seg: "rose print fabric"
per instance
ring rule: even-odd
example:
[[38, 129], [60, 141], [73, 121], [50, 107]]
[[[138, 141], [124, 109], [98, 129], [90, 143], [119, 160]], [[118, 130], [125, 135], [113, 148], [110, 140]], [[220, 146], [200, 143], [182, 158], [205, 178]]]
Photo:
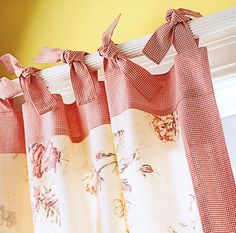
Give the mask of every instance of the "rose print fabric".
[[[118, 21], [119, 16], [102, 36], [102, 45], [98, 52], [103, 58], [105, 82], [98, 81], [97, 71], [91, 71], [84, 62], [85, 51], [78, 51], [44, 48], [36, 58], [36, 62], [63, 62], [68, 64], [75, 98], [74, 103], [66, 104], [60, 94], [51, 94], [46, 85], [36, 74], [38, 69], [31, 67], [25, 68], [10, 54], [3, 55], [0, 59], [10, 73], [17, 73], [21, 85], [4, 78], [0, 82], [0, 233], [7, 233], [164, 233], [183, 233], [220, 232], [218, 231], [204, 231], [206, 224], [202, 219], [196, 188], [186, 156], [184, 130], [181, 123], [182, 109], [173, 107], [174, 95], [168, 97], [166, 93], [175, 93], [176, 89], [171, 84], [175, 74], [175, 68], [171, 69], [167, 74], [153, 75], [124, 56], [120, 54], [111, 38], [114, 29]], [[21, 91], [25, 101], [14, 98]], [[166, 103], [171, 105], [167, 110]]]
[[114, 210], [119, 207], [116, 201], [121, 199], [121, 188], [117, 174], [117, 163], [113, 145], [112, 143], [107, 143], [112, 141], [112, 136], [109, 125], [96, 128], [82, 143], [73, 143], [69, 137], [64, 135], [57, 135], [44, 142], [33, 144], [28, 147], [28, 164], [31, 194], [31, 200], [34, 228], [34, 232], [112, 232], [125, 232], [126, 226], [123, 216], [120, 216], [120, 210]]
[[[115, 140], [115, 144], [120, 176], [125, 203], [126, 211], [126, 216], [130, 232], [142, 233], [147, 231], [152, 233], [161, 232], [203, 232], [202, 229], [191, 180], [186, 160], [184, 156], [182, 141], [179, 135], [179, 131], [178, 118], [176, 112], [171, 115], [162, 117], [153, 115], [149, 113], [134, 109], [127, 110], [121, 114], [112, 118], [112, 129]], [[163, 125], [157, 123], [161, 117]]]

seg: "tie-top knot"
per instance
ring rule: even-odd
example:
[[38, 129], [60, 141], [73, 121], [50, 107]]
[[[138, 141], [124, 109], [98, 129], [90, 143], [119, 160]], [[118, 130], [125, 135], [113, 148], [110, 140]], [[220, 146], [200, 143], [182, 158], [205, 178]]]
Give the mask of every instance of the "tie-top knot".
[[180, 23], [184, 22], [185, 23], [191, 19], [187, 16], [186, 16], [185, 12], [180, 9], [169, 9], [166, 14], [166, 21], [170, 22], [171, 24], [176, 25], [176, 24], [182, 22]]
[[81, 51], [75, 51], [69, 50], [65, 50], [62, 55], [61, 60], [65, 63], [69, 64], [73, 62], [84, 62], [84, 60], [85, 52]]
[[21, 75], [23, 78], [28, 78], [30, 76], [35, 76], [35, 73], [40, 70], [36, 69], [38, 68], [30, 67], [26, 67], [28, 68], [23, 69]]
[[99, 55], [103, 57], [108, 59], [111, 58], [116, 58], [119, 53], [119, 52], [114, 42], [112, 41], [111, 40], [108, 46], [102, 46], [98, 49]]

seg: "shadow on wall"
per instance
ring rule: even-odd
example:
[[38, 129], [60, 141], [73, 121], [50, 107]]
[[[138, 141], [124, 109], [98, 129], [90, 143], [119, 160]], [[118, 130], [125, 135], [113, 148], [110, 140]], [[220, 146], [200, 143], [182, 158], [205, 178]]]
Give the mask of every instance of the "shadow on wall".
[[[18, 58], [18, 53], [22, 42], [23, 36], [26, 30], [32, 14], [34, 14], [34, 10], [37, 7], [38, 1], [34, 1], [27, 0], [29, 1], [13, 0], [6, 1], [1, 1], [0, 14], [1, 29], [0, 44], [0, 56], [6, 53], [11, 53]], [[0, 67], [0, 77], [6, 76], [7, 77], [11, 77], [6, 71], [2, 64]], [[14, 75], [11, 76], [14, 77]]]

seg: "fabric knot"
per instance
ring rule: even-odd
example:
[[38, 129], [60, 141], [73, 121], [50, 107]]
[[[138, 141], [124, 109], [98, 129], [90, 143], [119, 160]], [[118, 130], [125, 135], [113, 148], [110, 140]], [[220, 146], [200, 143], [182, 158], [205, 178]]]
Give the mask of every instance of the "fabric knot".
[[143, 53], [150, 59], [154, 62], [158, 64], [162, 61], [166, 54], [169, 50], [172, 44], [173, 44], [178, 54], [188, 50], [194, 49], [198, 47], [193, 35], [187, 23], [189, 21], [193, 18], [199, 17], [203, 16], [200, 13], [185, 9], [181, 8], [178, 9], [171, 9], [167, 11], [166, 18], [167, 22], [156, 30], [150, 38], [143, 49]]
[[65, 63], [69, 64], [73, 62], [84, 62], [84, 60], [85, 52], [81, 51], [75, 51], [69, 50], [65, 50], [63, 53], [61, 60]]
[[[119, 51], [115, 43], [110, 39], [118, 22], [121, 15], [117, 16], [112, 23], [102, 35], [102, 46], [98, 50], [100, 56], [107, 59], [103, 59], [104, 64], [103, 66], [106, 79], [109, 79], [111, 75], [110, 76], [111, 69], [117, 70], [116, 75], [127, 78], [128, 83], [132, 85], [147, 101], [151, 102], [152, 100], [161, 89], [162, 87], [158, 85], [149, 85], [153, 80], [153, 76], [145, 69], [143, 67], [139, 66], [131, 61], [123, 54]], [[107, 65], [110, 63], [112, 65]]]
[[28, 68], [23, 69], [21, 75], [23, 78], [27, 78], [31, 76], [35, 76], [36, 77], [35, 73], [40, 70], [36, 69], [38, 68], [30, 67], [26, 67]]
[[110, 41], [109, 45], [107, 47], [101, 46], [98, 50], [99, 55], [103, 57], [108, 59], [109, 58], [116, 58], [118, 56], [119, 52], [117, 48], [115, 43], [112, 41]]
[[33, 61], [40, 62], [47, 62], [52, 63], [61, 61], [69, 65], [70, 69], [70, 76], [77, 104], [82, 105], [89, 103], [98, 97], [97, 95], [93, 77], [85, 63], [84, 58], [87, 53], [83, 51], [62, 50], [57, 48], [53, 49], [53, 48], [44, 47], [36, 57]]
[[166, 21], [170, 22], [173, 26], [177, 24], [178, 23], [185, 23], [191, 19], [185, 15], [184, 12], [179, 9], [169, 9], [166, 14]]
[[[0, 61], [4, 64], [8, 71], [12, 73], [12, 72], [16, 73], [19, 78], [19, 83], [24, 95], [25, 101], [31, 103], [39, 114], [43, 114], [57, 108], [57, 99], [50, 92], [45, 84], [41, 79], [37, 78], [36, 73], [39, 69], [32, 67], [23, 68], [19, 62], [15, 57], [10, 54], [6, 54], [0, 57]], [[18, 94], [19, 90], [19, 89], [14, 86], [16, 94], [17, 92]]]

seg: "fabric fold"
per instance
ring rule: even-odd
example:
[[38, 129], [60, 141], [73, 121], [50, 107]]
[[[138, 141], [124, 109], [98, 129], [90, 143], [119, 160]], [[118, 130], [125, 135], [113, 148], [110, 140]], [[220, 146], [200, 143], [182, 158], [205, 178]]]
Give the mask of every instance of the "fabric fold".
[[204, 232], [236, 232], [236, 194], [235, 183], [231, 166], [226, 145], [221, 121], [215, 99], [206, 47], [198, 48], [190, 29], [186, 23], [190, 18], [185, 15], [198, 16], [201, 14], [190, 11], [180, 9], [167, 11], [167, 23], [156, 30], [147, 43], [143, 50], [144, 54], [153, 61], [159, 64], [172, 44], [174, 45], [178, 53], [174, 59], [175, 81], [172, 85], [176, 88], [174, 105], [178, 106], [179, 117], [186, 155], [193, 183]]
[[[14, 97], [22, 92], [19, 84], [14, 81], [10, 80], [4, 77], [0, 79], [0, 153], [25, 153], [25, 139], [23, 123], [22, 112], [16, 111], [14, 107], [13, 102]], [[0, 57], [0, 62], [3, 62], [3, 59], [7, 59], [10, 57]], [[7, 67], [7, 72], [11, 71], [11, 67]]]
[[[150, 85], [150, 82], [153, 76], [149, 72], [140, 66], [137, 65], [131, 61], [119, 52], [115, 44], [111, 39], [111, 37], [115, 28], [116, 27], [120, 17], [120, 14], [102, 35], [102, 46], [98, 50], [99, 54], [106, 60], [104, 64], [109, 62], [113, 64], [113, 69], [119, 69], [121, 73], [125, 73], [125, 76], [129, 81], [144, 98], [151, 102], [158, 92], [162, 89], [161, 85]], [[110, 65], [104, 65], [108, 67]], [[107, 69], [106, 67], [103, 68]]]
[[[172, 9], [167, 11], [166, 18], [167, 22], [155, 31], [149, 40], [144, 47], [143, 52], [146, 56], [156, 63], [159, 64], [165, 56], [172, 44], [173, 44], [179, 54], [183, 49], [186, 50], [193, 49], [198, 47], [193, 38], [194, 38], [192, 33], [187, 23], [189, 21], [194, 17], [199, 17], [203, 16], [200, 13], [185, 9], [181, 8], [176, 10]], [[183, 46], [182, 41], [184, 41], [184, 45]]]
[[36, 57], [34, 60], [36, 62], [44, 62], [46, 63], [57, 62], [61, 61], [68, 64], [70, 67], [70, 75], [76, 99], [76, 100], [79, 105], [83, 105], [88, 103], [92, 101], [97, 98], [97, 95], [94, 83], [92, 77], [92, 76], [86, 65], [84, 64], [84, 60], [85, 52], [81, 51], [64, 50], [60, 49], [56, 49], [45, 47], [44, 47]]

